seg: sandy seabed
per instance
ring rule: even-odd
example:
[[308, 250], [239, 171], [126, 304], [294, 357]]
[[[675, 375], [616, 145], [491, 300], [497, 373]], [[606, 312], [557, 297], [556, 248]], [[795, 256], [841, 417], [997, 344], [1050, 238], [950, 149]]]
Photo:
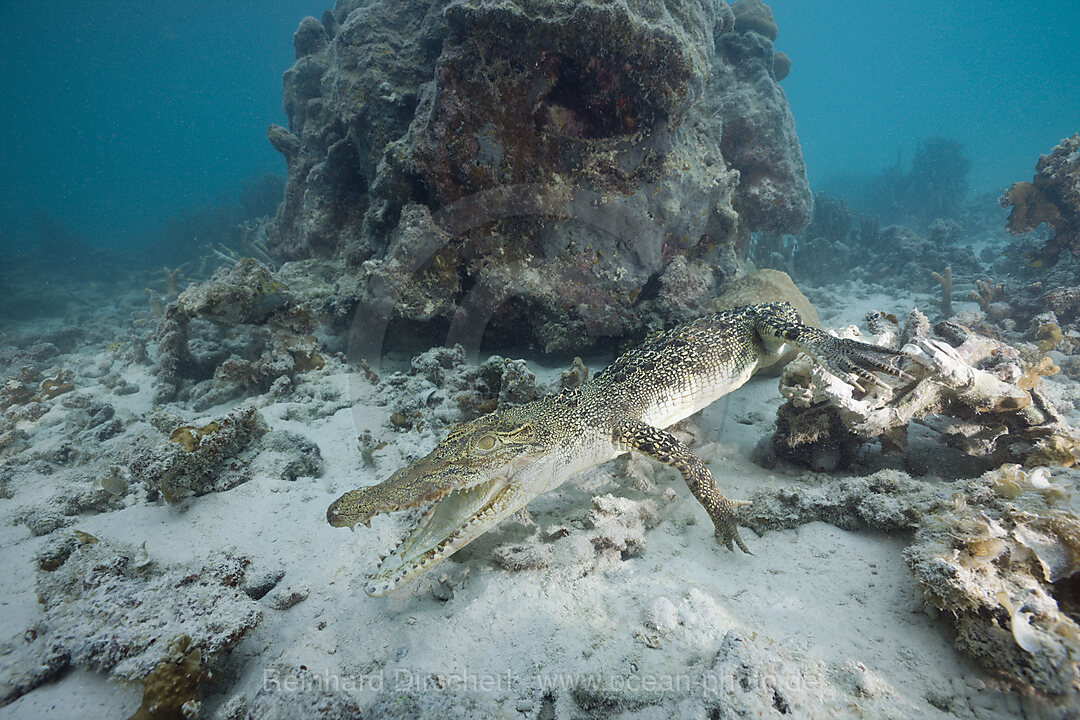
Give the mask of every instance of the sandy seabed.
[[[262, 619], [217, 660], [213, 678], [203, 687], [202, 718], [300, 717], [320, 708], [321, 717], [388, 717], [621, 718], [716, 717], [1035, 717], [1043, 712], [1038, 703], [1011, 693], [953, 649], [953, 626], [926, 602], [900, 554], [909, 538], [847, 531], [819, 522], [757, 536], [742, 532], [754, 555], [732, 554], [716, 544], [706, 515], [675, 472], [640, 458], [621, 459], [584, 473], [530, 505], [528, 517], [514, 518], [384, 599], [364, 595], [365, 578], [403, 530], [402, 518], [382, 515], [350, 534], [325, 522], [326, 506], [342, 492], [374, 483], [436, 443], [442, 431], [400, 432], [389, 423], [390, 409], [374, 385], [331, 358], [324, 369], [305, 374], [300, 391], [282, 401], [265, 395], [191, 417], [195, 426], [242, 404], [255, 404], [270, 431], [287, 431], [316, 443], [324, 461], [321, 475], [283, 479], [256, 460], [250, 481], [171, 504], [130, 487], [113, 509], [69, 516], [54, 531], [34, 535], [25, 519], [66, 491], [53, 475], [21, 471], [0, 502], [0, 553], [3, 569], [0, 660], [6, 680], [26, 671], [28, 631], [43, 625], [38, 559], [59, 534], [78, 530], [112, 546], [144, 549], [148, 566], [198, 570], [209, 556], [223, 551], [249, 559], [247, 578], [270, 578], [260, 598], [249, 597]], [[727, 496], [746, 499], [759, 487], [821, 484], [828, 478], [789, 466], [766, 470], [752, 462], [755, 447], [770, 431], [781, 400], [774, 377], [756, 378], [690, 421], [689, 434]], [[70, 669], [0, 708], [0, 718], [127, 717], [139, 707], [143, 685], [111, 678], [89, 664]], [[111, 368], [141, 390], [121, 397], [76, 372], [76, 392], [109, 402], [126, 425], [122, 439], [148, 433], [152, 378], [145, 364]], [[867, 290], [852, 298], [833, 291], [815, 297], [827, 328], [860, 322], [868, 309], [906, 310], [929, 299], [885, 297]], [[39, 419], [19, 424], [29, 437], [29, 452], [46, 456], [70, 438], [69, 413], [60, 396]], [[85, 367], [101, 357], [102, 347], [87, 347], [62, 358], [68, 367]], [[554, 385], [562, 369], [529, 364], [540, 382]], [[377, 447], [366, 464], [356, 437], [367, 429]], [[83, 466], [84, 475], [108, 475], [109, 456]], [[167, 643], [174, 618], [164, 611], [156, 633]], [[1072, 380], [1056, 376], [1046, 381], [1074, 393]]]

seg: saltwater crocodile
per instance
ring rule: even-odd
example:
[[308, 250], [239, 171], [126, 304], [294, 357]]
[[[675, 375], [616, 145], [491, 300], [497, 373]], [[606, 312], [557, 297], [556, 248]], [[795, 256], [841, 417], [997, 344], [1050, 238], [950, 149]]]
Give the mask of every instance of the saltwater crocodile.
[[789, 303], [770, 303], [743, 307], [703, 317], [651, 337], [639, 347], [624, 354], [590, 380], [573, 389], [518, 406], [506, 408], [456, 426], [430, 454], [397, 471], [383, 483], [347, 492], [329, 506], [326, 517], [331, 526], [352, 528], [359, 522], [369, 526], [373, 515], [425, 507], [415, 528], [380, 564], [364, 589], [370, 596], [384, 595], [441, 561], [527, 505], [535, 497], [558, 486], [577, 473], [633, 450], [677, 469], [713, 521], [718, 541], [749, 553], [737, 530], [735, 509], [739, 503], [724, 498], [704, 462], [665, 428], [695, 413], [745, 383], [756, 370], [774, 363], [789, 345], [804, 352], [830, 372], [859, 388], [861, 383], [882, 384], [874, 372], [907, 378], [893, 363], [903, 355], [890, 349], [838, 338], [801, 323], [798, 313]]

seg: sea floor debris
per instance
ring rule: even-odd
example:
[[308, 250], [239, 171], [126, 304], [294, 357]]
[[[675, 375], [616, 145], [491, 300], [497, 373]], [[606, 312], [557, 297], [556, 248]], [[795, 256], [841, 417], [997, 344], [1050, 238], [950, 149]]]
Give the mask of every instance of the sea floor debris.
[[[259, 604], [243, 593], [248, 558], [222, 553], [196, 568], [162, 565], [149, 556], [146, 550], [104, 540], [76, 531], [73, 535], [56, 538], [38, 557], [37, 593], [44, 610], [43, 619], [24, 635], [24, 642], [9, 651], [2, 683], [6, 703], [56, 677], [67, 666], [104, 671], [115, 678], [146, 683], [147, 697], [163, 703], [165, 694], [186, 690], [187, 695], [179, 705], [198, 703], [200, 678], [222, 653], [235, 646], [263, 618]], [[190, 682], [177, 686], [167, 678], [169, 667], [190, 676]]]
[[[853, 392], [850, 386], [815, 368], [808, 358], [789, 363], [781, 379], [780, 392], [788, 401], [780, 410], [771, 451], [822, 472], [849, 465], [859, 445], [871, 440], [879, 441], [884, 452], [904, 453], [912, 423], [918, 423], [938, 436], [940, 444], [960, 452], [970, 462], [982, 462], [984, 470], [1008, 462], [1037, 461], [1040, 452], [1069, 436], [1059, 413], [1037, 386], [1038, 375], [1052, 372], [1044, 365], [1028, 366], [1017, 349], [951, 322], [940, 322], [931, 331], [924, 315], [914, 309], [901, 330], [893, 317], [876, 311], [869, 316], [873, 342], [909, 353], [913, 361], [906, 370], [915, 380]], [[842, 330], [841, 337], [862, 337], [857, 327]]]
[[[641, 667], [657, 669], [653, 660], [686, 665], [688, 677], [727, 683], [746, 677], [745, 693], [678, 697], [658, 693], [634, 695], [586, 687], [551, 695], [529, 689], [503, 696], [513, 706], [528, 707], [527, 717], [546, 711], [571, 712], [573, 708], [602, 707], [624, 711], [654, 707], [693, 709], [756, 707], [777, 709], [776, 696], [789, 708], [838, 708], [855, 701], [867, 709], [909, 704], [920, 712], [932, 706], [889, 680], [889, 670], [860, 653], [855, 661], [825, 660], [789, 643], [778, 653], [753, 633], [768, 629], [748, 622], [738, 601], [715, 594], [736, 593], [742, 573], [758, 574], [760, 570], [713, 567], [686, 580], [684, 565], [727, 563], [707, 541], [709, 532], [693, 519], [668, 471], [643, 461], [618, 462], [584, 479], [565, 496], [540, 504], [531, 516], [514, 522], [411, 595], [396, 601], [426, 627], [436, 619], [425, 602], [452, 614], [451, 635], [472, 621], [470, 607], [498, 602], [496, 589], [547, 608], [550, 592], [586, 587], [604, 597], [617, 591], [627, 607], [611, 610], [627, 636], [607, 637], [611, 620], [585, 619], [586, 645], [608, 662], [615, 661], [603, 644], [614, 643], [612, 652], [629, 653]], [[786, 532], [799, 532], [818, 519], [854, 531], [880, 531], [912, 541], [905, 555], [917, 575], [910, 591], [938, 608], [933, 592], [949, 577], [961, 578], [960, 589], [977, 594], [979, 604], [959, 613], [954, 628], [962, 649], [988, 668], [985, 681], [1002, 693], [1006, 687], [1041, 698], [1047, 713], [1072, 701], [1066, 657], [1072, 609], [1057, 586], [1068, 588], [1071, 578], [1060, 575], [1059, 560], [1067, 555], [1053, 528], [1068, 528], [1053, 518], [1067, 509], [1055, 493], [1071, 486], [1075, 470], [1017, 468], [1006, 480], [994, 480], [993, 472], [973, 480], [937, 482], [891, 469], [831, 482], [824, 476], [760, 492], [746, 509], [746, 524], [764, 533], [761, 543]], [[249, 481], [194, 499], [186, 513], [169, 516], [171, 524], [204, 513], [232, 512], [251, 503], [264, 512], [286, 496], [296, 500], [298, 531], [306, 534], [305, 547], [324, 542], [313, 524], [305, 530], [302, 497], [311, 496], [313, 505], [332, 492], [335, 476], [364, 472], [373, 480], [406, 457], [419, 455], [451, 424], [484, 411], [484, 404], [522, 402], [585, 376], [592, 364], [577, 359], [565, 374], [556, 369], [537, 374], [533, 366], [497, 357], [474, 366], [453, 348], [423, 352], [399, 373], [385, 371], [362, 380], [369, 451], [374, 467], [364, 467], [363, 448], [341, 413], [347, 408], [333, 391], [336, 364], [305, 378], [286, 396], [263, 395], [226, 413], [200, 414], [177, 402], [159, 410], [151, 424], [132, 421], [125, 408], [132, 396], [113, 396], [98, 378], [89, 378], [77, 391], [52, 400], [54, 412], [71, 418], [65, 426], [83, 431], [63, 454], [52, 450], [51, 463], [79, 455], [79, 448], [111, 420], [122, 419], [118, 434], [100, 443], [137, 446], [131, 435], [140, 431], [155, 439], [146, 446], [177, 463], [212, 451], [247, 468]], [[427, 658], [394, 606], [361, 606], [348, 590], [339, 591], [342, 578], [360, 574], [383, 542], [393, 542], [393, 526], [377, 529], [375, 541], [348, 548], [338, 560], [305, 560], [306, 554], [289, 551], [280, 565], [244, 574], [230, 590], [239, 610], [246, 607], [263, 617], [245, 637], [269, 621], [274, 628], [325, 627], [295, 647], [302, 648], [344, 622], [342, 605], [374, 623], [392, 623], [395, 640], [365, 665], [346, 648], [336, 650], [367, 669], [400, 667], [394, 653]], [[250, 673], [261, 672], [262, 665], [234, 664], [231, 656], [184, 623], [161, 629], [157, 655], [114, 665], [133, 679], [168, 675], [177, 687], [197, 688], [210, 712], [258, 712], [286, 717], [309, 702], [325, 703], [344, 714], [390, 707], [434, 708], [438, 696], [413, 690], [354, 695], [311, 686], [314, 694], [289, 695], [253, 684]], [[77, 516], [60, 514], [61, 523], [41, 537], [36, 574], [51, 588], [64, 576], [94, 577], [93, 567], [116, 568], [116, 591], [146, 599], [150, 589], [173, 577], [179, 603], [184, 596], [184, 579], [197, 575], [192, 592], [217, 592], [225, 577], [210, 560], [156, 563], [136, 546], [108, 540], [101, 530], [64, 530]], [[60, 674], [71, 664], [105, 668], [109, 663], [92, 654], [72, 656], [80, 630], [64, 635], [69, 613], [125, 627], [114, 613], [47, 605], [27, 638], [10, 647], [30, 674], [7, 677], [8, 700]], [[112, 450], [112, 460], [100, 473], [98, 513], [152, 509], [146, 479], [155, 474], [137, 473]], [[1031, 405], [1002, 408], [1011, 432], [1026, 440], [1028, 431], [1050, 422], [1028, 420], [1024, 413], [1041, 408], [1028, 389], [1019, 386], [1024, 361], [995, 345], [994, 361], [979, 368], [1000, 381], [985, 386], [1006, 398], [1032, 397]], [[684, 442], [695, 444], [715, 468], [728, 461], [712, 437], [715, 430], [698, 418], [675, 431]], [[798, 667], [803, 676], [826, 684], [807, 694], [776, 687], [767, 667]], [[25, 449], [8, 461], [10, 493], [26, 503], [30, 461]], [[785, 373], [785, 385], [812, 397], [825, 398], [829, 388], [794, 382], [800, 376], [797, 360]], [[969, 698], [926, 680], [927, 695], [943, 706], [966, 704]], [[535, 653], [547, 673], [573, 668], [557, 651]], [[451, 696], [476, 708], [494, 706], [491, 694], [463, 692]], [[766, 413], [761, 412], [735, 424], [752, 434], [768, 428]], [[946, 386], [935, 398], [961, 414], [970, 407], [951, 394], [957, 389]], [[1002, 600], [974, 584], [977, 580], [1007, 584], [1014, 589]], [[949, 350], [937, 349], [953, 361], [978, 346], [967, 337]], [[330, 431], [342, 446], [326, 453], [325, 430], [318, 431], [319, 443], [313, 443], [307, 423]], [[632, 596], [650, 578], [663, 584], [662, 598]], [[278, 667], [279, 677], [311, 675], [286, 658]], [[883, 394], [860, 398], [876, 412], [897, 398]], [[221, 443], [233, 424], [245, 440], [228, 452]], [[1048, 648], [1039, 659], [1026, 658], [1013, 629], [1029, 647]], [[590, 617], [596, 607], [581, 597], [572, 613]], [[200, 674], [213, 667], [217, 681], [200, 682], [195, 675], [196, 658]], [[742, 472], [763, 483], [768, 473], [749, 465]], [[913, 336], [928, 337], [931, 331], [915, 319], [911, 324]], [[915, 368], [916, 385], [930, 382], [931, 370]], [[62, 595], [43, 583], [41, 591], [51, 604]], [[568, 642], [561, 630], [549, 629], [554, 646]], [[774, 396], [773, 380], [763, 379], [761, 397]], [[1029, 460], [1039, 447], [1060, 447], [1038, 439], [1027, 452]], [[332, 471], [315, 480], [318, 457]], [[98, 562], [106, 556], [130, 558], [126, 564]], [[396, 413], [412, 418], [409, 428], [393, 421]], [[41, 429], [25, 424], [29, 439], [38, 440]], [[111, 397], [112, 416], [96, 399]], [[679, 590], [672, 584], [679, 576], [692, 587]], [[507, 661], [521, 672], [524, 667], [511, 653]], [[260, 566], [267, 564], [268, 553], [257, 549]], [[942, 518], [940, 528], [927, 524], [933, 515]], [[984, 543], [974, 536], [980, 529], [990, 534]], [[712, 608], [713, 619], [704, 620], [701, 608]], [[759, 434], [745, 441], [747, 456]], [[11, 406], [4, 414], [21, 413], [24, 406]], [[998, 694], [995, 701], [1005, 707], [1008, 694]], [[253, 546], [247, 540], [232, 559]], [[1033, 489], [1030, 478], [1051, 488]], [[713, 589], [710, 578], [728, 578]], [[1048, 499], [1032, 504], [1041, 491]], [[727, 653], [718, 653], [731, 636]], [[267, 499], [252, 499], [271, 489]], [[298, 570], [310, 564], [312, 575]], [[180, 650], [186, 634], [191, 644]], [[142, 645], [125, 641], [134, 651]], [[133, 632], [146, 625], [135, 621]], [[302, 465], [314, 456], [316, 465]]]

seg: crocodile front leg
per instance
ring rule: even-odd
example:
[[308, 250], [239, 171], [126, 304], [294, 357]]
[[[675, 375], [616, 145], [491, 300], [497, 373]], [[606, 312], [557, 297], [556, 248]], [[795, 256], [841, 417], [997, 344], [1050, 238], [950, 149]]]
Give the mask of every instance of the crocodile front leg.
[[833, 336], [821, 330], [795, 321], [781, 313], [758, 313], [754, 328], [767, 345], [789, 344], [805, 353], [831, 373], [864, 392], [871, 386], [887, 387], [874, 373], [878, 372], [908, 380], [915, 379], [891, 363], [907, 356], [892, 349]]
[[730, 550], [736, 545], [744, 552], [751, 554], [738, 533], [735, 510], [737, 506], [745, 503], [729, 500], [720, 492], [711, 473], [702, 460], [669, 432], [633, 419], [626, 419], [619, 424], [613, 434], [614, 444], [621, 450], [633, 450], [678, 470], [694, 495], [706, 510], [714, 523], [716, 538]]

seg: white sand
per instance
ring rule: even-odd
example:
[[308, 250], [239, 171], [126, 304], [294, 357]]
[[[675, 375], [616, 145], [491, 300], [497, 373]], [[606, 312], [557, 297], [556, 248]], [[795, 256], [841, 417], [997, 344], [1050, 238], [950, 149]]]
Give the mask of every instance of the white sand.
[[[700, 712], [698, 683], [730, 630], [739, 630], [766, 661], [758, 670], [780, 688], [795, 717], [1008, 717], [1020, 712], [1020, 701], [993, 690], [993, 682], [952, 649], [950, 625], [927, 609], [900, 555], [906, 538], [844, 531], [820, 522], [759, 537], [742, 530], [753, 556], [731, 553], [716, 543], [707, 517], [675, 472], [656, 467], [649, 485], [617, 477], [614, 463], [586, 473], [531, 505], [532, 520], [542, 529], [565, 524], [576, 535], [596, 496], [611, 494], [657, 503], [661, 522], [645, 534], [645, 550], [639, 557], [587, 560], [588, 551], [558, 553], [548, 568], [510, 571], [492, 561], [496, 547], [527, 540], [537, 528], [515, 519], [385, 599], [363, 595], [364, 576], [395, 540], [402, 520], [384, 515], [352, 534], [326, 524], [326, 506], [343, 491], [380, 481], [403, 462], [402, 454], [429, 450], [434, 436], [417, 439], [391, 429], [370, 385], [359, 377], [327, 371], [316, 381], [346, 394], [359, 387], [363, 404], [308, 423], [285, 419], [290, 402], [260, 408], [271, 428], [295, 431], [319, 443], [325, 462], [324, 476], [288, 482], [262, 475], [231, 490], [195, 498], [177, 507], [141, 502], [113, 512], [80, 517], [74, 527], [106, 540], [142, 544], [158, 562], [195, 564], [211, 550], [228, 549], [251, 557], [254, 570], [281, 567], [286, 573], [278, 588], [309, 589], [309, 598], [284, 611], [267, 608], [262, 623], [239, 645], [227, 662], [238, 674], [204, 702], [204, 717], [230, 696], [254, 697], [268, 674], [304, 665], [314, 674], [357, 685], [354, 700], [363, 707], [375, 699], [377, 688], [414, 690], [425, 681], [425, 697], [474, 698], [476, 717], [495, 711], [504, 717], [671, 717], [678, 707], [686, 718]], [[756, 487], [817, 482], [809, 472], [763, 470], [750, 460], [754, 446], [769, 433], [780, 399], [773, 377], [753, 381], [705, 411], [700, 424], [708, 435], [699, 448], [727, 496], [746, 499]], [[125, 717], [139, 707], [141, 687], [123, 685], [77, 669], [0, 709], [0, 718]], [[41, 617], [34, 590], [33, 554], [47, 542], [6, 518], [0, 525], [0, 556], [4, 570], [0, 641], [19, 637]], [[844, 303], [843, 313], [823, 306], [822, 319], [831, 327], [858, 321], [869, 308], [906, 312], [914, 301], [873, 295]], [[602, 685], [596, 710], [585, 714], [571, 691], [554, 691], [547, 702], [539, 686], [585, 680], [586, 675]], [[137, 415], [150, 411], [148, 375], [132, 370], [130, 379], [144, 388], [141, 394], [108, 401]], [[47, 476], [0, 504], [0, 514], [57, 491]], [[376, 453], [377, 469], [364, 469], [355, 437], [364, 428], [390, 444]], [[46, 443], [56, 432], [44, 419], [24, 427], [36, 443]], [[448, 602], [434, 599], [431, 586], [445, 576], [454, 593]], [[768, 701], [752, 709], [762, 717], [781, 713]], [[533, 369], [546, 379], [558, 371]]]

